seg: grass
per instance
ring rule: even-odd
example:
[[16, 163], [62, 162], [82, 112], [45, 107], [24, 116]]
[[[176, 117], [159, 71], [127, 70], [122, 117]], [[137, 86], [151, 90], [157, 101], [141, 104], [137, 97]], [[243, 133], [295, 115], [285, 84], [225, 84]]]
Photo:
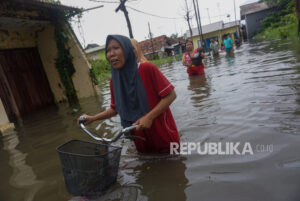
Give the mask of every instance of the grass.
[[181, 60], [182, 56], [183, 55], [176, 55], [175, 58], [171, 56], [159, 59], [150, 60], [149, 62], [150, 62], [157, 66], [161, 66], [165, 64], [170, 64], [174, 62], [174, 61], [178, 61]]
[[[97, 60], [95, 61], [90, 61], [91, 67], [92, 67], [90, 71], [90, 76], [92, 80], [95, 85], [99, 85], [101, 83], [105, 82], [109, 80], [111, 76], [110, 65], [106, 60]], [[167, 57], [160, 59], [150, 60], [150, 62], [157, 66], [161, 66], [165, 64], [170, 64], [174, 62], [174, 61], [178, 61], [181, 60], [182, 56], [180, 55], [176, 55], [174, 60], [174, 57]]]

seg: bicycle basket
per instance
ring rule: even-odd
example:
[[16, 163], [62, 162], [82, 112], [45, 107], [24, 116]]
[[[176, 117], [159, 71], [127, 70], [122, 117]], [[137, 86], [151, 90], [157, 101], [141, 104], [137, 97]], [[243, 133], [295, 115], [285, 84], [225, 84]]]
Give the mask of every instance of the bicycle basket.
[[118, 171], [121, 151], [121, 147], [94, 143], [78, 140], [72, 140], [68, 142], [57, 147], [57, 149], [61, 161], [62, 169], [65, 181], [66, 187], [69, 193], [79, 196], [91, 196], [100, 195], [106, 190], [110, 187], [116, 182]]

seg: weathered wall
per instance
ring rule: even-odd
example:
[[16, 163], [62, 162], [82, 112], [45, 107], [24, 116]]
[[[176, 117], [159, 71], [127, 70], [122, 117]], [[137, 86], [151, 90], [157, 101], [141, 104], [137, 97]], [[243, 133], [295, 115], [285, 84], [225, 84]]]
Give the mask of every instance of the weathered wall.
[[5, 49], [24, 48], [28, 48], [35, 47], [36, 45], [35, 35], [35, 31], [33, 30], [28, 31], [26, 30], [19, 31], [11, 30], [8, 31], [0, 30], [0, 49]]
[[56, 42], [54, 39], [54, 26], [51, 24], [47, 26], [42, 31], [38, 33], [37, 44], [37, 45], [40, 55], [46, 74], [47, 75], [50, 87], [54, 95], [56, 103], [57, 102], [61, 102], [59, 101], [67, 100], [66, 96], [64, 94], [64, 87], [60, 79], [59, 73], [56, 69], [55, 64], [55, 60], [57, 57], [57, 51]]
[[0, 101], [0, 126], [5, 124], [9, 123], [8, 116], [7, 118], [6, 112], [2, 103], [1, 98]]
[[82, 49], [78, 43], [76, 38], [71, 30], [67, 28], [71, 37], [69, 41], [68, 45], [70, 49], [70, 52], [73, 57], [73, 64], [76, 72], [73, 74], [72, 78], [75, 89], [77, 93], [78, 98], [82, 98], [86, 97], [93, 96], [96, 94], [91, 79], [89, 75], [90, 67], [90, 65]]
[[[58, 73], [55, 66], [55, 60], [57, 57], [57, 49], [56, 42], [54, 36], [54, 26], [49, 24], [43, 31], [39, 33], [38, 42], [38, 46], [39, 50], [46, 73], [53, 93], [57, 102], [67, 99], [64, 93], [64, 87], [61, 81]], [[78, 98], [82, 98], [96, 95], [89, 75], [89, 71], [90, 67], [88, 62], [83, 52], [77, 42], [72, 33], [70, 31], [70, 40], [68, 44], [68, 48], [70, 48], [70, 52], [73, 57], [73, 64], [76, 72], [73, 74], [72, 78], [75, 90], [76, 90]]]
[[[0, 49], [28, 48], [37, 47], [39, 51], [40, 55], [50, 86], [55, 98], [56, 102], [66, 100], [66, 96], [64, 94], [64, 87], [61, 81], [58, 73], [55, 66], [55, 60], [57, 56], [57, 51], [56, 42], [54, 36], [54, 26], [50, 24], [39, 30], [18, 30], [0, 31]], [[96, 94], [95, 93], [91, 80], [89, 76], [89, 70], [90, 66], [83, 52], [80, 47], [76, 41], [75, 37], [72, 35], [69, 43], [70, 51], [73, 57], [73, 61], [74, 67], [76, 71], [72, 77], [75, 89], [77, 93], [78, 98], [88, 97]]]

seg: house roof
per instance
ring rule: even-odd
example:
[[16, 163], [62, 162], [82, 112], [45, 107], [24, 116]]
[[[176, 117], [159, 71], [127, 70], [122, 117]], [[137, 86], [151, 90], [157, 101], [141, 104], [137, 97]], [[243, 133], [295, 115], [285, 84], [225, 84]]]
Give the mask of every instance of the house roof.
[[20, 2], [18, 3], [24, 4], [35, 5], [40, 7], [56, 9], [75, 12], [79, 12], [80, 10], [81, 9], [77, 8], [60, 4], [59, 2], [51, 2], [48, 0], [9, 0], [11, 1]]
[[101, 45], [103, 46], [100, 46], [92, 48], [86, 49], [85, 52], [87, 54], [93, 53], [101, 50], [105, 49], [105, 45]]
[[50, 3], [43, 0], [2, 0], [0, 4], [0, 29], [5, 29], [3, 30], [10, 29], [38, 29], [51, 22], [53, 18], [57, 16], [58, 12], [62, 13], [68, 17], [80, 13], [81, 9], [63, 5], [56, 3]]
[[[79, 8], [72, 7], [63, 5], [59, 3], [49, 2], [45, 0], [1, 0], [0, 7], [0, 13], [2, 17], [16, 17], [28, 19], [45, 18], [43, 19], [44, 21], [47, 15], [49, 19], [50, 12], [55, 11], [59, 11], [64, 12], [65, 17], [69, 17], [77, 14], [81, 12], [81, 9]], [[17, 16], [16, 13], [17, 9], [18, 10], [22, 10], [25, 12], [20, 13], [19, 11]], [[32, 12], [27, 12], [30, 10]]]
[[251, 3], [240, 6], [240, 12], [241, 18], [244, 18], [244, 16], [250, 14], [254, 13], [264, 10], [271, 8], [265, 3], [263, 2], [259, 3], [261, 2], [253, 2], [255, 3]]
[[[227, 28], [233, 27], [240, 24], [240, 21], [225, 23], [223, 21], [219, 21], [217, 22], [205, 25], [202, 26], [202, 34], [210, 33], [212, 32], [221, 30]], [[193, 37], [194, 36], [198, 36], [199, 34], [197, 26], [196, 28], [192, 28]], [[187, 38], [191, 37], [190, 35], [190, 31], [188, 30], [187, 29], [186, 34]]]

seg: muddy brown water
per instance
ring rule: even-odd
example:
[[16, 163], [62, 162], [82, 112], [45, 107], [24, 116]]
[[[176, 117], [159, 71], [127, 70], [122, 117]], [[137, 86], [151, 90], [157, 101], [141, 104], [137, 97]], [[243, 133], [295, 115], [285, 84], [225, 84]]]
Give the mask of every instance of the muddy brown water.
[[[95, 200], [143, 200], [182, 201], [187, 200], [222, 201], [251, 201], [255, 200], [290, 201], [300, 201], [300, 58], [300, 48], [295, 41], [277, 41], [245, 43], [235, 51], [235, 58], [226, 58], [223, 53], [217, 58], [207, 58], [204, 77], [188, 78], [183, 66], [178, 62], [159, 68], [175, 87], [177, 98], [171, 107], [181, 138], [182, 142], [201, 142], [202, 144], [214, 142], [231, 142], [250, 143], [254, 154], [212, 155], [194, 153], [175, 158], [167, 158], [156, 156], [139, 156], [133, 151], [127, 150], [128, 143], [118, 142], [124, 146], [121, 158], [121, 164], [127, 164], [119, 171], [117, 183], [102, 196]], [[0, 156], [1, 166], [0, 201], [36, 201], [85, 200], [84, 198], [70, 195], [66, 190], [60, 163], [56, 147], [72, 139], [93, 141], [76, 126], [75, 118], [82, 113], [94, 114], [109, 106], [109, 91], [106, 83], [102, 89], [104, 95], [100, 98], [92, 97], [81, 101], [82, 111], [74, 112], [66, 106], [52, 107], [24, 118], [24, 124], [15, 130], [0, 135]], [[115, 117], [110, 120], [89, 125], [93, 132], [109, 137], [120, 130], [119, 118]], [[99, 130], [94, 130], [100, 123]]]

